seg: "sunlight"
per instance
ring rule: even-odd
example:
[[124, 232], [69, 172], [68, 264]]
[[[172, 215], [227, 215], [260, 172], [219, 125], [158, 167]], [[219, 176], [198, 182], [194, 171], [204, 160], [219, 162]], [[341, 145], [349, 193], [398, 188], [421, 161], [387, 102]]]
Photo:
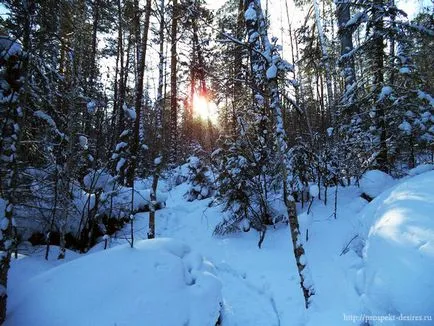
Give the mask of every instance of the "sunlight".
[[215, 103], [211, 101], [210, 101], [205, 97], [201, 95], [197, 94], [194, 94], [193, 99], [193, 112], [194, 116], [199, 117], [204, 120], [206, 120], [210, 119], [213, 123], [217, 123], [217, 107]]

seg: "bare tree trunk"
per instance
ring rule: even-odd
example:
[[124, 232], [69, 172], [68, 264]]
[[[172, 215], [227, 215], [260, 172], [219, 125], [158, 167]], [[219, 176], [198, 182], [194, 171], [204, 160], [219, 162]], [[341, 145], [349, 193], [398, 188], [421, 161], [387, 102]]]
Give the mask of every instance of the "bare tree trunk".
[[315, 16], [316, 24], [318, 31], [318, 33], [322, 55], [322, 59], [324, 66], [326, 79], [327, 97], [327, 106], [330, 113], [332, 125], [335, 126], [336, 124], [336, 114], [333, 102], [332, 76], [329, 56], [327, 51], [326, 40], [325, 38], [320, 15], [320, 12], [317, 0], [313, 0], [313, 3], [315, 11]]
[[171, 82], [170, 86], [171, 88], [171, 96], [170, 100], [171, 104], [170, 123], [170, 163], [175, 164], [177, 160], [177, 151], [178, 133], [177, 126], [178, 110], [177, 87], [177, 48], [178, 18], [178, 4], [177, 0], [173, 0], [172, 24], [171, 29]]
[[352, 53], [353, 49], [354, 49], [352, 37], [353, 33], [353, 27], [348, 27], [347, 24], [350, 20], [351, 16], [350, 11], [350, 2], [347, 0], [336, 0], [336, 13], [338, 24], [338, 33], [340, 40], [340, 44], [341, 48], [340, 53], [341, 56], [339, 61], [343, 72], [344, 80], [344, 94], [342, 100], [343, 104], [350, 105], [355, 101], [355, 84], [356, 80], [354, 60]]
[[50, 247], [51, 243], [51, 234], [53, 231], [56, 216], [58, 203], [58, 190], [59, 192], [58, 185], [59, 178], [57, 162], [55, 162], [55, 170], [54, 191], [54, 201], [52, 209], [52, 214], [50, 224], [50, 228], [48, 233], [46, 237], [46, 245], [45, 260], [48, 260]]
[[140, 35], [141, 31], [140, 22], [140, 16], [139, 0], [134, 0], [135, 11], [135, 30], [136, 46], [137, 74], [135, 94], [135, 106], [136, 118], [134, 122], [133, 137], [131, 145], [131, 151], [130, 166], [128, 170], [127, 183], [130, 187], [133, 185], [140, 145], [140, 129], [143, 100], [144, 86], [144, 75], [146, 59], [149, 27], [150, 23], [151, 5], [151, 0], [146, 0], [145, 13], [145, 17], [142, 36]]
[[[384, 23], [383, 19], [384, 9], [384, 0], [373, 0], [373, 8], [374, 34], [372, 58], [373, 62], [374, 80], [374, 96], [377, 97], [381, 92], [384, 85], [384, 39], [383, 35]], [[387, 138], [386, 121], [384, 103], [380, 103], [383, 101], [376, 101], [376, 123], [380, 136], [380, 140], [376, 162], [379, 169], [388, 173], [388, 161]]]
[[149, 209], [150, 207], [149, 220], [148, 239], [152, 239], [155, 238], [155, 215], [157, 200], [157, 190], [159, 175], [161, 169], [162, 161], [161, 142], [162, 144], [162, 114], [164, 102], [163, 94], [164, 74], [164, 27], [165, 29], [164, 15], [165, 7], [164, 0], [160, 0], [160, 18], [159, 41], [159, 63], [158, 67], [159, 71], [157, 95], [156, 108], [156, 133], [155, 150], [154, 167], [152, 187], [150, 194], [150, 202]]

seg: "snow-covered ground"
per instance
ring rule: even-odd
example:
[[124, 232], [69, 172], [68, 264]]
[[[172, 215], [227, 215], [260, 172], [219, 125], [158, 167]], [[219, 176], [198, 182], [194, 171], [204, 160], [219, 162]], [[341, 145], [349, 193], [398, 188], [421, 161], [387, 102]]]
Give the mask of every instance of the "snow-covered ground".
[[[128, 325], [183, 326], [181, 321], [205, 311], [212, 313], [218, 294], [214, 273], [220, 281], [222, 298], [222, 326], [252, 326], [337, 325], [360, 324], [370, 318], [372, 324], [383, 324], [374, 320], [379, 316], [420, 315], [433, 317], [422, 325], [434, 325], [434, 212], [434, 171], [425, 170], [398, 181], [387, 180], [383, 194], [371, 193], [377, 197], [370, 203], [360, 197], [362, 190], [354, 186], [338, 189], [338, 204], [337, 219], [333, 218], [335, 189], [329, 189], [328, 206], [316, 198], [308, 215], [303, 208], [300, 218], [302, 237], [306, 240], [305, 247], [315, 293], [309, 310], [305, 310], [292, 248], [289, 227], [282, 225], [268, 231], [261, 250], [257, 247], [258, 235], [253, 232], [217, 237], [212, 236], [214, 228], [222, 219], [221, 207], [208, 207], [210, 199], [188, 202], [183, 198], [190, 186], [184, 183], [168, 192], [167, 207], [156, 212], [156, 238], [174, 238], [177, 249], [184, 246], [202, 255], [194, 254], [196, 258], [181, 258], [162, 245], [152, 249], [149, 241], [139, 242], [147, 236], [148, 213], [137, 213], [135, 219], [136, 249], [128, 248], [129, 227], [112, 239], [110, 245], [113, 249], [101, 253], [104, 244], [99, 244], [84, 257], [54, 268], [59, 263], [53, 260], [45, 262], [41, 256], [23, 257], [13, 263], [10, 275], [9, 314], [9, 325], [26, 325], [26, 314], [32, 317], [33, 325], [49, 325], [40, 321], [40, 315], [72, 318], [72, 325], [85, 325], [88, 320], [95, 321], [92, 325], [122, 325], [119, 314], [129, 321]], [[212, 282], [204, 282], [207, 295], [193, 302], [184, 279], [160, 288], [159, 299], [162, 305], [154, 305], [151, 312], [140, 305], [152, 295], [152, 284], [164, 283], [155, 281], [155, 267], [146, 262], [149, 255], [160, 255], [187, 265], [196, 260], [196, 274], [207, 275]], [[173, 315], [190, 316], [165, 323], [164, 318]], [[172, 286], [180, 286], [179, 297], [173, 297]], [[79, 274], [83, 266], [93, 266], [88, 274]], [[86, 304], [91, 304], [79, 316], [76, 309]], [[388, 325], [400, 325], [400, 320], [388, 320]], [[153, 322], [140, 320], [152, 313]], [[67, 256], [74, 260], [78, 256], [68, 252]], [[37, 309], [45, 299], [45, 310]], [[56, 293], [49, 289], [50, 284], [55, 284]], [[414, 319], [405, 325], [417, 325]], [[139, 275], [131, 276], [136, 268]]]

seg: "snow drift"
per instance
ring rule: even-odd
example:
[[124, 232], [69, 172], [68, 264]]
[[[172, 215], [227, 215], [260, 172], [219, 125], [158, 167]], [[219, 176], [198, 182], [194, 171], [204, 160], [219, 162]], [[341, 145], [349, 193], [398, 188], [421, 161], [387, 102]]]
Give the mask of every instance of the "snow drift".
[[127, 246], [123, 246], [89, 255], [61, 265], [37, 276], [22, 285], [16, 296], [9, 303], [6, 326], [19, 325], [49, 326], [66, 325], [148, 325], [171, 326], [183, 325], [196, 326], [214, 326], [219, 316], [221, 300], [221, 284], [214, 274], [214, 267], [199, 255], [191, 251], [189, 247], [181, 242], [169, 239], [139, 241], [133, 249]]
[[434, 268], [434, 170], [403, 181], [379, 196], [363, 210], [360, 216], [366, 241], [363, 253], [365, 267], [361, 272], [362, 278], [360, 286], [363, 293], [366, 308], [370, 314], [390, 314], [396, 316], [434, 316], [434, 278], [433, 274]]
[[371, 198], [375, 198], [388, 188], [394, 184], [393, 178], [389, 175], [379, 170], [371, 170], [364, 173], [360, 180], [360, 187], [362, 192]]

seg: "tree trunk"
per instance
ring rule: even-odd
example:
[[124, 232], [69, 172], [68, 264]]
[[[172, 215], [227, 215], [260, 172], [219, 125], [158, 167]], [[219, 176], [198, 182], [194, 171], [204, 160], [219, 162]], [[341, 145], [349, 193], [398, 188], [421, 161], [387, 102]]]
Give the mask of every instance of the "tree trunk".
[[[262, 85], [266, 87], [266, 93], [270, 103], [270, 107], [273, 111], [275, 124], [278, 158], [283, 180], [283, 191], [284, 201], [287, 211], [289, 222], [295, 258], [300, 279], [300, 283], [305, 301], [306, 309], [309, 305], [309, 299], [314, 292], [310, 285], [306, 284], [307, 272], [306, 265], [302, 263], [304, 259], [305, 252], [300, 237], [299, 226], [294, 197], [289, 194], [288, 179], [288, 170], [289, 163], [286, 156], [287, 148], [285, 137], [285, 131], [283, 125], [282, 114], [280, 106], [279, 91], [277, 79], [277, 74], [267, 73], [271, 70], [277, 69], [279, 64], [273, 61], [269, 62], [265, 62], [263, 57], [255, 55], [251, 58], [253, 65], [259, 71], [256, 71], [254, 82], [260, 82], [260, 85], [255, 85], [255, 89], [261, 89]], [[252, 49], [252, 54], [267, 53], [274, 59], [277, 53], [275, 48], [270, 44], [266, 27], [265, 19], [263, 15], [259, 0], [250, 0], [245, 2], [248, 11], [255, 10], [256, 15], [245, 15], [250, 45]], [[262, 80], [258, 80], [262, 75]]]
[[[3, 161], [5, 174], [1, 182], [8, 186], [2, 190], [1, 196], [5, 199], [4, 217], [8, 224], [3, 223], [0, 233], [1, 237], [0, 244], [0, 325], [5, 321], [7, 309], [7, 295], [8, 275], [12, 254], [16, 249], [17, 243], [16, 228], [14, 216], [14, 208], [15, 204], [18, 200], [16, 191], [18, 174], [18, 158], [21, 136], [21, 123], [26, 114], [29, 90], [28, 79], [29, 55], [31, 52], [30, 44], [31, 22], [30, 20], [34, 5], [33, 1], [28, 1], [27, 5], [20, 8], [23, 12], [24, 20], [22, 28], [23, 42], [23, 51], [16, 54], [15, 64], [10, 67], [5, 66], [3, 74], [7, 76], [0, 86], [0, 97], [5, 98], [10, 95], [10, 100], [0, 106], [0, 116], [3, 121], [0, 138], [0, 151], [2, 155], [10, 159]], [[24, 82], [22, 86], [15, 87], [7, 82], [9, 78], [14, 82], [23, 77]], [[0, 52], [7, 49], [0, 48]], [[14, 58], [9, 58], [9, 60], [14, 60]]]
[[135, 32], [136, 44], [137, 76], [135, 90], [135, 106], [136, 118], [134, 122], [133, 135], [133, 139], [131, 145], [131, 155], [127, 178], [127, 185], [132, 186], [134, 181], [137, 162], [140, 146], [140, 130], [142, 109], [144, 88], [144, 75], [147, 49], [148, 35], [150, 22], [151, 4], [151, 0], [146, 0], [144, 25], [142, 37], [140, 34], [141, 33], [140, 20], [140, 14], [139, 1], [135, 0], [134, 4], [136, 12], [135, 13]]
[[324, 67], [326, 79], [327, 97], [327, 106], [330, 113], [332, 125], [335, 126], [336, 124], [336, 114], [335, 109], [333, 103], [332, 76], [329, 56], [327, 51], [326, 40], [325, 38], [321, 20], [319, 7], [317, 1], [318, 0], [313, 0], [313, 3], [315, 11], [315, 17], [318, 33], [322, 55], [322, 59]]
[[354, 61], [353, 55], [351, 54], [354, 48], [352, 38], [354, 28], [346, 26], [351, 17], [350, 12], [350, 2], [347, 0], [336, 0], [336, 13], [338, 24], [338, 33], [340, 40], [340, 54], [341, 56], [339, 61], [343, 72], [344, 80], [344, 93], [342, 101], [345, 105], [351, 105], [355, 99], [355, 89], [354, 85], [356, 81]]
[[177, 126], [178, 110], [177, 87], [177, 46], [178, 18], [178, 4], [177, 0], [173, 0], [172, 24], [171, 29], [171, 85], [170, 83], [171, 91], [171, 96], [170, 100], [171, 104], [170, 119], [170, 163], [176, 164], [177, 160], [177, 151], [178, 133]]
[[155, 145], [154, 166], [152, 187], [150, 195], [150, 204], [148, 239], [153, 239], [155, 236], [155, 213], [157, 201], [157, 189], [160, 170], [161, 170], [162, 160], [161, 146], [162, 142], [162, 115], [164, 103], [163, 93], [164, 73], [164, 30], [165, 26], [164, 17], [164, 13], [165, 7], [164, 0], [160, 0], [160, 18], [159, 41], [159, 60], [158, 71], [159, 69], [158, 84], [156, 106], [156, 138]]
[[387, 138], [385, 107], [383, 101], [377, 101], [377, 98], [381, 92], [384, 85], [384, 38], [383, 34], [384, 30], [384, 23], [383, 19], [384, 11], [384, 0], [373, 0], [373, 15], [374, 37], [372, 49], [374, 78], [374, 97], [376, 113], [376, 123], [380, 138], [380, 142], [378, 145], [378, 152], [376, 160], [377, 168], [388, 173], [388, 161]]

